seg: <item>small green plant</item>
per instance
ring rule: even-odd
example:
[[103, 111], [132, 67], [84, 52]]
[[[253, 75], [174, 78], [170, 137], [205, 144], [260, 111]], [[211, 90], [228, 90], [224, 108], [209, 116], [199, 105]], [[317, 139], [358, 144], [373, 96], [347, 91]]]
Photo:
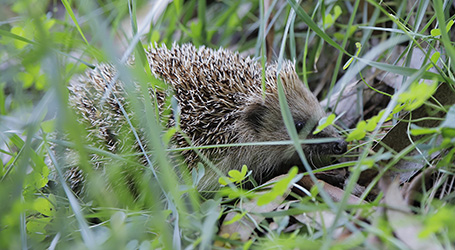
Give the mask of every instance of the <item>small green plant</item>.
[[224, 186], [229, 184], [230, 183], [240, 184], [243, 181], [247, 178], [247, 175], [248, 169], [246, 165], [243, 165], [241, 171], [235, 170], [230, 170], [227, 174], [231, 177], [220, 177], [219, 179], [219, 183]]

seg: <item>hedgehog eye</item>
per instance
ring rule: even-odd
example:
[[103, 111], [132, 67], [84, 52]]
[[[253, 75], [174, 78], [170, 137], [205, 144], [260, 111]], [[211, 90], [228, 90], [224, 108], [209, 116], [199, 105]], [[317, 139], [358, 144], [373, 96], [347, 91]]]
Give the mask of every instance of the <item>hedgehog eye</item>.
[[304, 128], [305, 124], [304, 122], [300, 121], [296, 121], [295, 123], [295, 127], [297, 131], [297, 133], [301, 133], [299, 132]]

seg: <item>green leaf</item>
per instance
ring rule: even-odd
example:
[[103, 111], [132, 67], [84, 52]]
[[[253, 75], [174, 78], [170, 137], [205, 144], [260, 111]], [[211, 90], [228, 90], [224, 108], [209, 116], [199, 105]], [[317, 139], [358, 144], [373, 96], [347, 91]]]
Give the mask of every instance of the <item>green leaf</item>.
[[34, 218], [28, 221], [26, 225], [26, 228], [28, 232], [29, 237], [35, 241], [37, 242], [41, 242], [42, 241], [46, 238], [47, 234], [45, 227], [50, 223], [51, 219], [50, 217], [41, 217], [39, 218]]
[[[16, 26], [12, 28], [11, 29], [11, 33], [18, 36], [24, 36], [26, 35], [25, 31], [22, 27]], [[17, 49], [21, 49], [25, 47], [25, 46], [29, 44], [21, 40], [17, 39], [14, 41], [14, 45]]]
[[238, 221], [244, 217], [246, 213], [239, 213], [235, 215], [232, 219], [228, 221], [224, 221], [223, 224], [224, 225], [228, 225]]
[[446, 31], [449, 32], [454, 23], [454, 20], [450, 20], [447, 24], [446, 27]]
[[252, 198], [256, 195], [248, 190], [246, 190], [239, 188], [234, 189], [230, 187], [222, 187], [218, 192], [221, 196], [225, 196], [229, 198], [230, 199], [234, 199], [242, 197], [243, 198]]
[[175, 127], [170, 127], [164, 134], [162, 139], [164, 144], [167, 145], [169, 145], [170, 142], [173, 137], [176, 133], [177, 132], [177, 128]]
[[452, 105], [449, 109], [449, 111], [447, 112], [445, 120], [442, 122], [440, 126], [442, 135], [447, 138], [454, 138], [455, 136], [455, 105]]
[[55, 209], [51, 202], [50, 203], [48, 199], [43, 198], [39, 197], [41, 198], [37, 198], [33, 203], [33, 208], [40, 213], [47, 216], [51, 216], [55, 213]]
[[424, 238], [429, 237], [437, 232], [444, 232], [445, 230], [445, 235], [449, 236], [450, 239], [455, 240], [455, 234], [449, 233], [455, 231], [455, 212], [454, 207], [449, 206], [445, 206], [438, 209], [436, 213], [425, 218], [425, 228], [420, 232], [419, 237]]
[[413, 124], [412, 124], [414, 128], [411, 128], [410, 133], [414, 136], [430, 134], [438, 133], [439, 131], [439, 129], [437, 128], [424, 128], [416, 126]]
[[340, 6], [339, 5], [335, 5], [333, 12], [334, 12], [334, 18], [336, 21], [341, 14], [342, 14], [342, 10]]
[[344, 39], [344, 38], [346, 35], [349, 39], [349, 37], [353, 37], [352, 36], [357, 29], [358, 27], [358, 25], [352, 25], [347, 31], [342, 33], [340, 32], [338, 32], [334, 33], [334, 36], [336, 40], [340, 40], [340, 41]]
[[7, 30], [0, 29], [0, 35], [11, 38], [25, 42], [31, 44], [37, 44], [37, 43], [26, 38], [22, 36], [20, 36], [11, 32], [5, 31]]
[[[15, 12], [24, 16], [28, 15], [29, 16], [33, 16], [38, 15], [45, 12], [47, 7], [49, 7], [49, 3], [47, 1], [37, 0], [32, 0], [22, 1], [18, 0], [20, 1], [3, 1], [6, 3], [15, 3], [11, 6], [11, 10]], [[3, 5], [6, 6], [8, 5]]]
[[405, 92], [401, 93], [399, 97], [398, 98], [398, 102], [403, 103], [406, 105], [405, 110], [413, 110], [419, 107], [427, 100], [433, 95], [436, 90], [438, 85], [436, 81], [435, 81], [431, 84], [430, 84], [415, 82], [414, 83], [410, 85], [409, 89]]
[[257, 204], [258, 206], [262, 206], [267, 204], [274, 200], [279, 196], [282, 196], [288, 189], [291, 184], [291, 182], [298, 172], [298, 168], [296, 167], [292, 167], [294, 168], [291, 168], [286, 177], [276, 182], [272, 189], [268, 192], [265, 193], [258, 197]]
[[328, 14], [323, 17], [324, 29], [326, 29], [330, 27], [334, 24], [334, 20], [332, 15], [330, 13]]
[[450, 138], [455, 138], [455, 128], [443, 128], [442, 127], [441, 132], [443, 136], [443, 137]]
[[[386, 121], [390, 120], [393, 116], [394, 114], [398, 114], [397, 113], [402, 111], [405, 107], [405, 105], [396, 105], [389, 116], [385, 121]], [[385, 112], [385, 110], [384, 110], [380, 112]]]
[[243, 165], [241, 171], [242, 176], [245, 177], [247, 173], [248, 169], [246, 165]]
[[380, 117], [381, 116], [375, 116], [367, 120], [367, 123], [365, 129], [366, 131], [370, 132], [374, 131], [375, 127], [376, 128], [378, 121], [379, 123]]
[[432, 65], [437, 65], [437, 61], [439, 60], [440, 56], [440, 52], [436, 52], [430, 57], [430, 62], [431, 60], [432, 64], [429, 64], [426, 70], [428, 70], [432, 68], [434, 66]]
[[231, 176], [231, 179], [235, 181], [241, 179], [242, 177], [241, 173], [237, 170], [230, 170], [228, 173], [229, 176]]
[[333, 15], [329, 13], [323, 17], [324, 29], [326, 29], [332, 26], [334, 26], [333, 25], [339, 16], [342, 12], [341, 8], [337, 5], [336, 5], [333, 10]]
[[218, 180], [219, 183], [223, 185], [227, 185], [229, 183], [239, 183], [243, 181], [246, 177], [247, 175], [248, 169], [246, 165], [243, 165], [241, 171], [241, 172], [237, 170], [230, 170], [227, 174], [231, 177], [220, 177]]
[[341, 40], [339, 41], [343, 40], [343, 39], [345, 35], [344, 33], [343, 33], [338, 32], [334, 33], [334, 36], [336, 40]]
[[374, 164], [375, 162], [373, 158], [369, 157], [362, 159], [360, 163], [361, 169], [361, 170], [365, 170], [371, 168]]
[[[453, 149], [451, 150], [444, 156], [443, 157], [437, 164], [438, 167], [445, 167], [450, 165], [454, 162], [455, 148], [451, 148]], [[450, 140], [454, 137], [450, 138], [445, 138], [444, 140], [449, 143], [446, 144], [450, 144]], [[442, 142], [441, 144], [443, 144]]]
[[218, 181], [220, 184], [225, 186], [229, 184], [227, 183], [231, 183], [231, 182], [227, 177], [219, 177]]
[[336, 116], [333, 113], [328, 116], [329, 117], [324, 117], [320, 120], [318, 125], [313, 134], [316, 134], [320, 132], [325, 128], [331, 125], [332, 125], [335, 120]]
[[357, 124], [356, 129], [355, 129], [347, 136], [346, 140], [347, 142], [355, 140], [359, 140], [364, 138], [366, 134], [366, 123], [365, 121], [361, 121]]
[[27, 72], [18, 72], [16, 76], [16, 80], [17, 80], [23, 83], [22, 86], [25, 89], [29, 88], [33, 85], [34, 79], [33, 75]]
[[436, 64], [440, 57], [440, 52], [435, 52], [431, 57], [430, 59], [432, 63], [433, 62], [435, 64]]
[[239, 183], [240, 182], [244, 179], [245, 179], [247, 173], [247, 169], [246, 165], [243, 165], [241, 171], [241, 172], [237, 170], [232, 170], [228, 172], [228, 175], [231, 176], [230, 180], [233, 182]]
[[411, 124], [411, 135], [417, 136], [418, 135], [423, 135], [439, 133], [444, 137], [449, 139], [455, 137], [455, 105], [452, 105], [447, 113], [446, 117], [442, 123], [436, 128], [423, 128], [418, 126], [414, 124]]
[[440, 36], [441, 35], [441, 31], [438, 29], [432, 29], [430, 32], [431, 36], [436, 37], [436, 36]]
[[[441, 35], [441, 30], [438, 28], [434, 29], [433, 28], [430, 32], [431, 36], [436, 37]], [[447, 23], [446, 28], [446, 32], [449, 32], [454, 23], [454, 22], [455, 21], [451, 20]]]

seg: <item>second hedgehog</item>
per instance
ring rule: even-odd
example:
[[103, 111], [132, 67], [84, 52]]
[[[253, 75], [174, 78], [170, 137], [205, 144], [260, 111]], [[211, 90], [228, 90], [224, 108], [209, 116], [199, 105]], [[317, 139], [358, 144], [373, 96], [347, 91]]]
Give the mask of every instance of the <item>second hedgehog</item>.
[[[147, 56], [152, 74], [169, 84], [171, 91], [158, 91], [150, 89], [151, 97], [156, 99], [161, 112], [166, 108], [165, 98], [172, 95], [177, 102], [180, 110], [180, 118], [179, 122], [182, 133], [177, 133], [173, 138], [176, 147], [190, 147], [185, 136], [191, 140], [191, 146], [196, 146], [290, 140], [280, 109], [277, 85], [277, 64], [266, 65], [265, 74], [265, 99], [262, 88], [262, 66], [257, 62], [224, 49], [214, 50], [203, 47], [198, 49], [191, 45], [187, 44], [182, 46], [174, 45], [171, 49], [163, 48], [155, 48], [148, 51]], [[70, 103], [78, 110], [82, 117], [90, 126], [90, 136], [94, 136], [107, 149], [115, 153], [125, 151], [123, 144], [126, 139], [121, 130], [127, 122], [117, 102], [128, 108], [126, 95], [121, 82], [108, 86], [116, 73], [112, 66], [100, 65], [97, 69], [88, 71], [87, 75], [70, 84]], [[216, 147], [198, 151], [217, 167], [224, 174], [233, 169], [240, 170], [244, 164], [250, 169], [255, 180], [261, 183], [279, 174], [286, 173], [293, 165], [305, 169], [293, 145], [262, 146]], [[311, 132], [325, 113], [316, 98], [300, 81], [291, 62], [287, 61], [283, 63], [279, 74], [296, 129], [302, 139], [308, 138], [339, 137], [332, 126], [313, 136]], [[346, 143], [340, 139], [331, 143], [319, 144], [302, 144], [302, 148], [309, 162], [315, 167], [324, 166], [329, 155], [340, 154], [346, 152]], [[198, 186], [199, 190], [213, 190], [218, 186], [216, 173], [206, 166], [206, 173]], [[185, 162], [189, 168], [195, 167], [198, 162], [205, 163], [195, 151], [187, 150], [182, 153]], [[174, 117], [170, 114], [167, 126], [171, 127], [175, 125]], [[75, 178], [69, 176], [70, 181]], [[70, 175], [77, 171], [72, 170]], [[133, 151], [138, 149], [127, 149]]]

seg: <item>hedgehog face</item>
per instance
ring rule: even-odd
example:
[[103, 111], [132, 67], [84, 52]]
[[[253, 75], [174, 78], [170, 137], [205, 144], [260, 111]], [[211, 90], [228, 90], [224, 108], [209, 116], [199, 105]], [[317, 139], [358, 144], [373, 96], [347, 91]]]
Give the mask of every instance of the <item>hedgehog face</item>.
[[[267, 103], [256, 103], [248, 106], [250, 107], [244, 112], [243, 119], [245, 123], [244, 126], [248, 127], [250, 135], [247, 137], [249, 142], [268, 141], [281, 141], [290, 140], [289, 134], [283, 120], [281, 112], [275, 105], [269, 105]], [[309, 112], [305, 109], [299, 109], [291, 103], [289, 103], [290, 109], [293, 117], [295, 128], [301, 139], [330, 138], [336, 138], [340, 136], [332, 126], [326, 128], [321, 132], [315, 135], [312, 134], [318, 122], [323, 116], [316, 109], [314, 113]], [[308, 153], [307, 156], [317, 154], [318, 156], [325, 155], [331, 155], [344, 153], [345, 143], [339, 142], [320, 144], [302, 144], [302, 148]], [[287, 147], [282, 149], [284, 150], [283, 154], [289, 154]], [[289, 145], [290, 148], [294, 149], [293, 145]]]
[[[243, 126], [246, 128], [239, 137], [245, 139], [245, 142], [279, 141], [290, 140], [290, 136], [284, 123], [280, 109], [278, 96], [272, 93], [266, 96], [264, 100], [260, 96], [250, 103], [245, 109], [242, 114]], [[301, 85], [294, 84], [291, 91], [285, 91], [288, 104], [294, 121], [295, 127], [301, 139], [328, 138], [338, 138], [339, 136], [334, 127], [328, 127], [314, 136], [312, 132], [321, 118], [326, 114], [312, 93]], [[241, 163], [247, 165], [253, 169], [258, 165], [257, 169], [264, 170], [264, 166], [269, 166], [266, 170], [268, 176], [285, 173], [293, 166], [297, 166], [304, 170], [303, 164], [293, 145], [276, 145], [272, 146], [263, 146], [251, 147], [249, 155], [254, 155], [253, 161]], [[302, 144], [302, 148], [310, 165], [315, 168], [324, 166], [330, 163], [331, 156], [344, 153], [346, 150], [346, 143], [342, 140], [338, 140], [333, 142], [320, 144]]]

